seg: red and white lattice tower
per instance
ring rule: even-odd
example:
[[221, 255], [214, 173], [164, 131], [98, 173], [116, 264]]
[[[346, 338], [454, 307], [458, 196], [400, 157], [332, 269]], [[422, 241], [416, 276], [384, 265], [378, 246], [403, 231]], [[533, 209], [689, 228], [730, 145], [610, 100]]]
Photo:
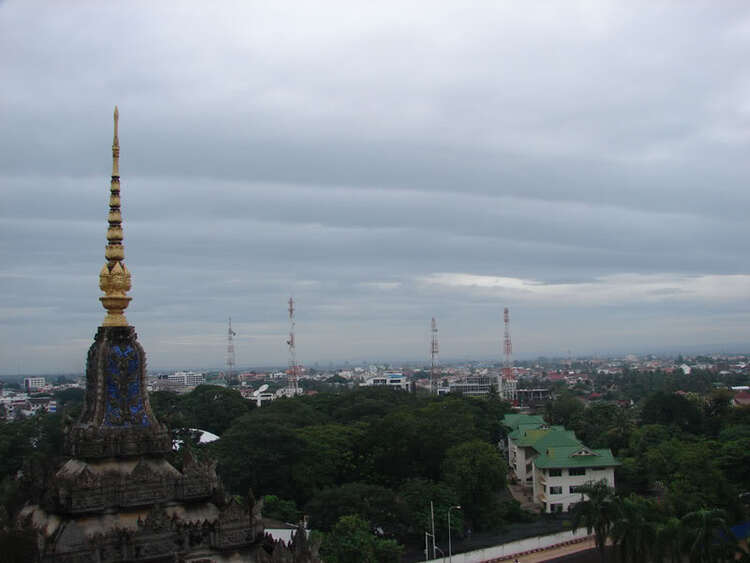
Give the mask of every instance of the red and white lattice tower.
[[299, 366], [296, 357], [295, 332], [296, 324], [294, 315], [295, 311], [293, 298], [291, 296], [288, 302], [289, 324], [290, 322], [289, 337], [287, 341], [289, 352], [289, 365], [287, 391], [287, 396], [296, 396], [299, 392]]
[[228, 385], [231, 382], [235, 366], [235, 350], [233, 341], [233, 337], [237, 334], [232, 330], [231, 317], [229, 317], [227, 340], [227, 347], [226, 364], [227, 368], [225, 376], [225, 380]]
[[431, 320], [431, 367], [430, 386], [431, 394], [437, 395], [438, 383], [439, 376], [438, 369], [439, 358], [438, 357], [439, 352], [438, 335], [438, 331], [436, 321], [434, 317]]
[[504, 399], [511, 400], [516, 400], [517, 396], [517, 383], [513, 372], [512, 345], [510, 333], [510, 325], [509, 310], [506, 306], [504, 309], [504, 360], [502, 372], [502, 386], [501, 393]]

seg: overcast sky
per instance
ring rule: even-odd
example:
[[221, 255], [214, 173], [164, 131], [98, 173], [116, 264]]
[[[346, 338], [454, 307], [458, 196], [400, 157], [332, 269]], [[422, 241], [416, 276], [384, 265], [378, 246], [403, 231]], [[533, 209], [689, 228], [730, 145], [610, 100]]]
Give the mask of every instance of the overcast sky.
[[750, 6], [747, 2], [560, 1], [540, 2], [128, 2], [126, 11], [109, 2], [0, 1], [0, 374], [81, 371], [91, 340], [104, 315], [97, 283], [104, 256], [114, 104], [120, 107], [121, 169], [126, 262], [133, 276], [132, 302], [126, 313], [149, 357], [150, 367], [220, 368], [225, 362], [227, 316], [233, 316], [238, 366], [286, 363], [287, 297], [297, 299], [298, 356], [304, 363], [429, 358], [429, 317], [437, 317], [443, 358], [501, 358], [502, 307], [510, 307], [516, 357], [680, 350], [750, 351], [750, 274], [747, 215], [750, 205]]

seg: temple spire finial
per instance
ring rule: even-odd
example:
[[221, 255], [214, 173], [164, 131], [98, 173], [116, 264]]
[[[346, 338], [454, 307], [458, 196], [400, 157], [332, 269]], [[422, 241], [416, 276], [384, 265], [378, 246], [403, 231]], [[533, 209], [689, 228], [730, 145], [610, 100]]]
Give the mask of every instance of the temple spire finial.
[[112, 150], [113, 161], [110, 191], [110, 209], [108, 218], [109, 226], [107, 232], [107, 239], [108, 243], [105, 250], [106, 263], [101, 270], [99, 287], [106, 294], [99, 298], [107, 312], [102, 326], [129, 326], [123, 312], [132, 298], [125, 294], [131, 289], [131, 281], [130, 274], [124, 263], [124, 253], [122, 223], [120, 204], [119, 147], [118, 129], [119, 111], [115, 105], [114, 116], [114, 132]]
[[118, 129], [119, 113], [118, 108], [119, 107], [115, 106], [114, 113], [114, 132], [112, 149], [113, 153], [113, 165], [112, 176], [116, 176], [119, 177], [119, 146]]

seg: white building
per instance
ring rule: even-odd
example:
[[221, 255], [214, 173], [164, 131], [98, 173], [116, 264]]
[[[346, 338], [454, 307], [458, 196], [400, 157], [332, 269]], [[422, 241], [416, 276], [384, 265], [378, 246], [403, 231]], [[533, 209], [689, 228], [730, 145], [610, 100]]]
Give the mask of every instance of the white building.
[[409, 391], [410, 385], [406, 376], [399, 372], [386, 372], [381, 375], [370, 377], [363, 383], [359, 386], [385, 386], [391, 388], [396, 388]]
[[[476, 374], [467, 376], [458, 381], [453, 381], [449, 382], [447, 392], [469, 396], [486, 396], [491, 394], [493, 390], [497, 390], [497, 384], [498, 378], [487, 373], [482, 374]], [[444, 388], [440, 388], [439, 392]]]
[[179, 385], [189, 387], [194, 387], [205, 383], [205, 377], [203, 373], [182, 371], [180, 372], [176, 372], [168, 376], [168, 381], [173, 385]]
[[46, 379], [43, 377], [29, 377], [24, 379], [24, 388], [27, 393], [37, 391], [46, 387]]
[[534, 501], [542, 505], [544, 512], [567, 512], [577, 503], [586, 499], [578, 490], [584, 484], [605, 481], [609, 487], [614, 488], [614, 467], [619, 464], [612, 455], [610, 450], [593, 450], [583, 446], [550, 448], [543, 454], [534, 459], [533, 492]]
[[577, 490], [583, 484], [605, 480], [609, 486], [614, 488], [614, 468], [620, 464], [608, 449], [593, 450], [585, 446], [576, 438], [574, 433], [559, 426], [547, 426], [542, 417], [519, 414], [511, 414], [504, 417], [503, 424], [509, 431], [507, 441], [508, 464], [513, 474], [524, 487], [531, 490], [534, 502], [540, 504], [544, 512], [567, 512], [575, 504], [584, 498]]
[[505, 377], [500, 378], [501, 384], [500, 394], [503, 399], [509, 401], [516, 401], [518, 397], [517, 396], [517, 387], [518, 383], [515, 377], [505, 378]]

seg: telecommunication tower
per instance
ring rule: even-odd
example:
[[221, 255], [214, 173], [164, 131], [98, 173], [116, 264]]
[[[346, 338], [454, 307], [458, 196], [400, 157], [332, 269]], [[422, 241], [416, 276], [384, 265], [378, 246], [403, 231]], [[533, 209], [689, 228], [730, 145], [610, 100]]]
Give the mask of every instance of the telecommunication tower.
[[439, 351], [437, 323], [434, 317], [431, 320], [431, 373], [430, 384], [431, 394], [437, 395], [438, 381], [439, 376], [438, 371], [438, 355]]
[[289, 363], [287, 391], [287, 396], [296, 396], [299, 392], [299, 385], [298, 381], [299, 371], [299, 366], [296, 357], [295, 332], [296, 325], [294, 313], [295, 311], [293, 297], [290, 297], [288, 303], [288, 310], [290, 327], [289, 332], [289, 337], [287, 341], [289, 352]]
[[233, 338], [236, 334], [232, 329], [231, 318], [229, 316], [227, 343], [227, 353], [226, 360], [227, 370], [225, 376], [225, 382], [230, 383], [232, 378], [235, 365], [235, 352]]
[[512, 349], [512, 345], [510, 333], [510, 326], [509, 309], [505, 306], [504, 311], [504, 360], [502, 380], [502, 392], [503, 398], [510, 400], [516, 400], [517, 396], [517, 384], [513, 372]]

